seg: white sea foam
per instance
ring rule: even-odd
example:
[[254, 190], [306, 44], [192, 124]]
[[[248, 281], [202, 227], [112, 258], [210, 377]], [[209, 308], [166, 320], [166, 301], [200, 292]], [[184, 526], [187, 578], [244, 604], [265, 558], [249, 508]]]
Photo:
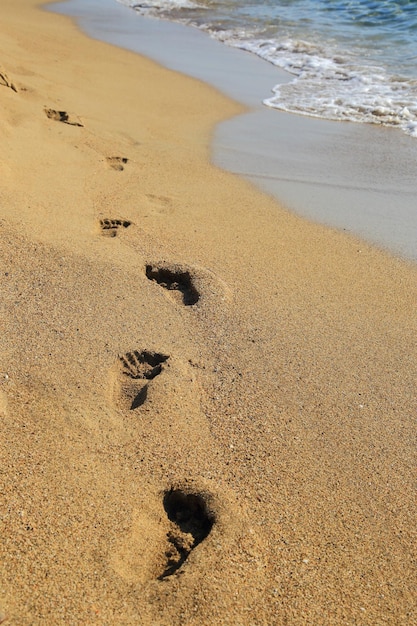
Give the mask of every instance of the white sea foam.
[[318, 44], [292, 37], [273, 37], [269, 39], [259, 37], [258, 25], [250, 20], [242, 27], [227, 28], [227, 19], [224, 14], [217, 21], [213, 22], [210, 4], [198, 4], [190, 0], [117, 0], [144, 15], [151, 15], [191, 25], [207, 32], [213, 37], [226, 44], [255, 54], [294, 76], [293, 80], [285, 84], [271, 85], [273, 95], [264, 99], [264, 105], [284, 111], [331, 120], [378, 124], [399, 128], [410, 136], [417, 137], [417, 79], [395, 76], [384, 66], [379, 67], [367, 62], [365, 53], [361, 54], [358, 48], [354, 53], [335, 44]]
[[289, 112], [338, 121], [350, 121], [398, 127], [411, 136], [417, 136], [417, 80], [389, 75], [385, 68], [368, 65], [359, 65], [349, 56], [334, 55], [331, 51], [307, 42], [288, 40], [282, 42], [258, 40], [242, 40], [232, 37], [226, 43], [253, 53], [296, 76], [291, 82], [273, 87], [273, 96], [265, 99], [264, 103], [268, 106]]
[[119, 0], [117, 1], [135, 10], [144, 15], [148, 14], [149, 15], [160, 16], [162, 12], [168, 12], [180, 9], [191, 9], [196, 8], [199, 6], [190, 0], [144, 0], [140, 1], [134, 0]]

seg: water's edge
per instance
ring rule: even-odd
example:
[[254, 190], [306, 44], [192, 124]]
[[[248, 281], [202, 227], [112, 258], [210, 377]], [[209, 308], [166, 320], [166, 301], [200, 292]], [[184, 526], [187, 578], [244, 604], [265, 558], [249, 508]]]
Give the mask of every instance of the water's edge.
[[261, 98], [270, 85], [290, 79], [283, 71], [248, 53], [224, 46], [196, 29], [178, 24], [143, 17], [112, 0], [69, 0], [44, 7], [73, 17], [88, 36], [134, 51], [148, 57], [169, 68], [202, 80], [249, 107], [251, 112], [219, 124], [215, 132], [213, 158], [215, 164], [248, 178], [263, 190], [273, 195], [291, 210], [314, 221], [348, 231], [398, 255], [417, 262], [417, 209], [415, 199], [416, 189], [417, 141], [394, 130], [359, 124], [332, 122], [308, 118], [268, 109], [262, 105]]
[[289, 82], [272, 85], [264, 95], [266, 105], [279, 110], [327, 120], [369, 123], [391, 127], [417, 138], [417, 87], [415, 62], [417, 47], [411, 34], [417, 27], [417, 8], [400, 0], [386, 0], [377, 4], [372, 0], [353, 0], [335, 3], [328, 0], [251, 0], [235, 0], [232, 4], [226, 0], [214, 3], [210, 0], [149, 0], [139, 3], [134, 0], [117, 0], [146, 17], [155, 17], [194, 26], [227, 45], [251, 52], [291, 75]]

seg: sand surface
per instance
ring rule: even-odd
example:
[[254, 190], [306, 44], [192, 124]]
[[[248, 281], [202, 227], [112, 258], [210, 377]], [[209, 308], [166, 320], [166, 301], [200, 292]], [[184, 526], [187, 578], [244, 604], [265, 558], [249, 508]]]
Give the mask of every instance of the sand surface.
[[209, 164], [209, 143], [215, 123], [242, 111], [239, 106], [203, 84], [167, 70], [133, 54], [85, 38], [68, 19], [38, 10], [35, 0], [2, 0], [0, 79], [1, 332], [0, 337], [0, 624], [269, 625], [416, 624], [416, 479], [417, 269], [356, 240], [297, 218], [244, 181]]

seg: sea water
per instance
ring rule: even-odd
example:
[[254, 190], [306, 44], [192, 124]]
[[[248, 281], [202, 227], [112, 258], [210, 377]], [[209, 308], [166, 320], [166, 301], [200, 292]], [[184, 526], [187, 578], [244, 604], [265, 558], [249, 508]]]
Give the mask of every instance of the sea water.
[[417, 137], [417, 2], [413, 0], [144, 0], [117, 0], [144, 15], [155, 16], [195, 26], [228, 45], [248, 51], [285, 70], [292, 77], [289, 82], [270, 85], [270, 93], [264, 93], [264, 105], [284, 111], [332, 120], [345, 120], [396, 127], [409, 135]]

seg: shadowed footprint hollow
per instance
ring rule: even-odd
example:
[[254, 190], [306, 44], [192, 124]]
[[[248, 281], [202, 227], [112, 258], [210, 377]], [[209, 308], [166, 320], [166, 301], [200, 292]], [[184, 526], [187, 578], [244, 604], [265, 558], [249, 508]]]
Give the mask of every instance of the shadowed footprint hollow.
[[46, 115], [49, 119], [67, 124], [73, 126], [83, 127], [83, 124], [77, 119], [71, 116], [65, 111], [60, 111], [49, 108], [44, 109]]
[[131, 221], [123, 219], [113, 219], [108, 218], [100, 220], [100, 227], [103, 234], [112, 237], [116, 237], [118, 229], [127, 228], [131, 225]]
[[168, 360], [169, 356], [159, 353], [147, 351], [133, 351], [119, 357], [122, 367], [122, 374], [130, 381], [123, 386], [123, 394], [128, 401], [130, 410], [133, 410], [143, 405], [147, 398], [148, 390], [148, 382], [157, 377], [162, 371], [164, 363]]
[[188, 557], [192, 550], [208, 536], [215, 521], [214, 515], [210, 510], [203, 495], [196, 493], [187, 493], [180, 489], [171, 489], [164, 494], [163, 505], [167, 516], [171, 523], [171, 528], [167, 534], [168, 546], [165, 555], [167, 559], [164, 572], [158, 577], [162, 580], [178, 571]]
[[146, 275], [148, 279], [157, 283], [169, 291], [176, 291], [181, 294], [183, 305], [190, 306], [195, 304], [199, 301], [200, 295], [194, 285], [190, 272], [186, 270], [184, 271], [163, 267], [159, 267], [151, 265], [146, 265]]
[[124, 157], [115, 156], [111, 157], [106, 157], [106, 160], [109, 166], [113, 169], [117, 171], [123, 171], [124, 169], [124, 164], [125, 166], [128, 162], [128, 158]]

